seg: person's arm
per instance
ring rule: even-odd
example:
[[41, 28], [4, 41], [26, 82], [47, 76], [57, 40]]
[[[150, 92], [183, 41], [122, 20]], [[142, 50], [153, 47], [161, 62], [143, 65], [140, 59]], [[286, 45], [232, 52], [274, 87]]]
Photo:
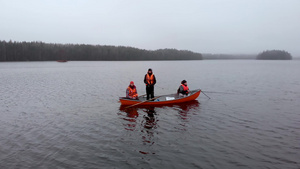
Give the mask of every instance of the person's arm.
[[154, 74], [153, 76], [153, 85], [157, 84], [156, 83], [156, 78]]
[[137, 87], [136, 90], [136, 96], [138, 97]]
[[184, 89], [183, 90], [183, 86], [180, 85], [179, 89], [179, 93], [183, 93]]
[[126, 98], [130, 98], [129, 93], [128, 87], [126, 90]]
[[147, 73], [144, 78], [144, 83], [147, 84], [147, 80], [146, 79]]

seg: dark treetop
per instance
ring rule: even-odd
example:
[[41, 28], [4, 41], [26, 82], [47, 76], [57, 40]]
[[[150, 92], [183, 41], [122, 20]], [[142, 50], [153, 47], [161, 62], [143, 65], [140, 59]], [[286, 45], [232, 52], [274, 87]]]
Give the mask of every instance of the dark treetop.
[[292, 58], [291, 54], [285, 51], [281, 50], [269, 50], [265, 51], [257, 55], [257, 59], [260, 60], [291, 60]]

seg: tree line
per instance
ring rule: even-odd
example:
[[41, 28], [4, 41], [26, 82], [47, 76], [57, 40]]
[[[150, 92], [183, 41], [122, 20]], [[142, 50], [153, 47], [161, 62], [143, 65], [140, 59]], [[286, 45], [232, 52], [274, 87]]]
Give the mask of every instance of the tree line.
[[263, 51], [263, 52], [257, 55], [257, 59], [260, 60], [291, 60], [292, 58], [291, 54], [283, 50], [266, 50], [268, 51]]
[[96, 45], [76, 44], [57, 44], [38, 42], [12, 42], [0, 41], [0, 61], [48, 61], [63, 60], [86, 61], [116, 61], [139, 60], [202, 60], [202, 54], [186, 50], [167, 49], [151, 50], [145, 50], [131, 47], [117, 46]]

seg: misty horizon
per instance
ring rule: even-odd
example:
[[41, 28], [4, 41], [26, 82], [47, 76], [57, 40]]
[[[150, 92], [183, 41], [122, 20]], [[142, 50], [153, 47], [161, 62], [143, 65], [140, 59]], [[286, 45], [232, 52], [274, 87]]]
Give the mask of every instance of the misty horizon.
[[[252, 59], [256, 57], [259, 54], [265, 51], [272, 50], [277, 50], [275, 49], [269, 49], [262, 51], [258, 53], [207, 53], [191, 51], [192, 52], [201, 54], [205, 57], [203, 58], [206, 59], [206, 56], [212, 55], [213, 56], [228, 56], [231, 58], [239, 58], [244, 59], [242, 58], [248, 59]], [[15, 43], [20, 43], [24, 42], [29, 43], [33, 42], [49, 44], [66, 45], [82, 45], [99, 46], [104, 46], [121, 47], [132, 48], [134, 49], [151, 51], [155, 51], [169, 49], [174, 49], [180, 51], [189, 51], [191, 50], [187, 50], [183, 49], [181, 50], [174, 48], [162, 48], [150, 50], [144, 49], [139, 48], [131, 46], [121, 46], [109, 45], [91, 44], [76, 44], [66, 43], [68, 44], [60, 43], [50, 43], [39, 41], [33, 41], [29, 42], [23, 41], [22, 42], [14, 41], [11, 39], [8, 41], [2, 40], [5, 42], [10, 43], [8, 42]], [[295, 59], [300, 58], [300, 54], [299, 56], [291, 56]], [[1, 39], [0, 42], [2, 41]]]

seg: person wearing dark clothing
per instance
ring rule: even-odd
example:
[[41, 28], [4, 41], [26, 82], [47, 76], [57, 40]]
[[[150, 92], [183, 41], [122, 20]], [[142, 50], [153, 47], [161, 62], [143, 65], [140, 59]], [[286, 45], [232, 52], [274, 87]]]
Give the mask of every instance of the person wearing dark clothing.
[[148, 101], [151, 96], [151, 99], [154, 98], [154, 86], [156, 83], [156, 79], [154, 74], [153, 73], [151, 68], [149, 68], [147, 73], [144, 78], [144, 82], [146, 85], [146, 89], [147, 99]]
[[181, 83], [181, 84], [178, 89], [177, 92], [178, 93], [180, 97], [184, 97], [188, 95], [190, 91], [188, 86], [187, 85], [187, 81], [185, 80], [184, 79]]

